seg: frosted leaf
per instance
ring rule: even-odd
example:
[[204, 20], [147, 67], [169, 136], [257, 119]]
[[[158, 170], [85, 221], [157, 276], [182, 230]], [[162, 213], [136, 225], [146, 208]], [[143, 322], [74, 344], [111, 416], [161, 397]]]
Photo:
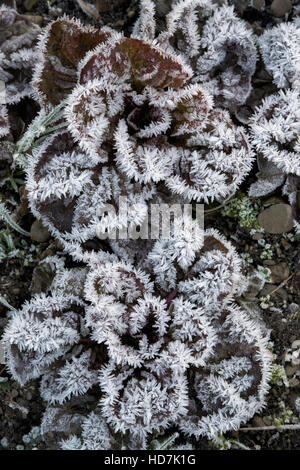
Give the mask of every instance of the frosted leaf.
[[[42, 417], [41, 426], [41, 435], [45, 438], [47, 433], [68, 433], [76, 431], [80, 429], [80, 426], [84, 419], [84, 415], [75, 412], [72, 408], [71, 403], [67, 408], [65, 408], [58, 406], [47, 406], [47, 407]], [[74, 402], [74, 408], [78, 407], [78, 403]]]
[[36, 93], [42, 105], [58, 105], [71, 92], [77, 81], [77, 68], [78, 64], [88, 51], [95, 48], [99, 44], [106, 40], [111, 35], [108, 30], [102, 31], [89, 26], [83, 27], [79, 21], [75, 20], [70, 20], [66, 16], [49, 24], [41, 34], [38, 47], [42, 55], [42, 59], [39, 63], [35, 71], [33, 82]]
[[268, 382], [270, 378], [270, 367], [271, 357], [266, 350], [266, 341], [255, 322], [249, 320], [246, 314], [233, 305], [230, 309], [225, 309], [220, 317], [219, 330], [215, 353], [203, 368], [191, 370], [188, 374], [189, 390], [189, 407], [187, 415], [182, 419], [179, 425], [181, 430], [187, 435], [199, 436], [211, 433], [224, 433], [230, 429], [238, 429], [242, 423], [247, 421], [264, 406], [264, 398], [268, 388]]
[[300, 143], [299, 139], [300, 119], [299, 102], [300, 104], [299, 92], [295, 90], [287, 90], [271, 95], [264, 99], [261, 105], [257, 107], [255, 112], [250, 121], [252, 136], [252, 141], [256, 151], [269, 161], [275, 165], [286, 174], [293, 174], [300, 175]]
[[[199, 52], [201, 42], [200, 27], [204, 18], [212, 14], [214, 8], [212, 0], [179, 0], [176, 2], [171, 2], [171, 10], [166, 17], [166, 31], [162, 31], [158, 36], [157, 41], [163, 46], [168, 47], [173, 46], [174, 50], [179, 50], [181, 54], [185, 55], [189, 58], [195, 57]], [[141, 9], [143, 13], [143, 3]]]
[[64, 257], [55, 255], [56, 256], [49, 256], [43, 259], [36, 267], [34, 273], [34, 277], [39, 277], [42, 282], [44, 274], [47, 274], [46, 281], [48, 281], [47, 292], [58, 293], [62, 295], [70, 296], [82, 297], [84, 284], [87, 273], [87, 268], [82, 268], [76, 267], [70, 268], [66, 268], [66, 260]]
[[258, 42], [262, 56], [268, 72], [270, 72], [276, 85], [280, 88], [287, 88], [295, 84], [299, 83], [300, 77], [300, 27], [299, 22], [280, 23], [279, 25], [267, 30], [259, 38]]
[[77, 357], [75, 356], [63, 363], [60, 361], [54, 362], [43, 375], [40, 389], [41, 393], [41, 397], [49, 403], [63, 403], [72, 396], [84, 395], [91, 387], [97, 383], [98, 379], [97, 371], [90, 369], [91, 350], [87, 350]]
[[[212, 78], [213, 84], [209, 88], [213, 93], [216, 104], [233, 110], [245, 103], [251, 91], [251, 79], [255, 71], [257, 56], [256, 49], [252, 35], [251, 30], [246, 27], [246, 24], [235, 15], [233, 7], [223, 6], [215, 11], [211, 18], [208, 19], [203, 29], [201, 40], [201, 47], [203, 52], [199, 57], [197, 65], [196, 80], [203, 81], [208, 81]], [[214, 79], [215, 72], [217, 72], [217, 77]]]
[[285, 176], [282, 170], [281, 170], [273, 163], [265, 158], [263, 158], [261, 154], [258, 154], [257, 160], [259, 171], [257, 175], [257, 181], [251, 184], [249, 191], [249, 197], [261, 197], [266, 195], [272, 192], [283, 184], [285, 180]]
[[33, 91], [30, 83], [34, 67], [41, 58], [40, 54], [36, 46], [38, 36], [40, 32], [40, 27], [31, 22], [26, 15], [21, 15], [11, 8], [1, 4], [0, 9], [0, 31], [1, 35], [0, 42], [0, 80], [5, 83], [5, 104], [16, 104], [24, 97], [32, 97]]
[[194, 135], [187, 139], [185, 147], [177, 149], [176, 162], [174, 174], [166, 182], [170, 190], [175, 193], [199, 201], [203, 200], [207, 203], [213, 199], [221, 200], [234, 193], [250, 170], [253, 159], [253, 154], [247, 136], [241, 127], [236, 127], [232, 122], [228, 113], [219, 109], [214, 109], [209, 116], [206, 125]]
[[115, 371], [115, 366], [112, 362], [102, 371], [100, 379], [100, 385], [104, 394], [100, 402], [102, 414], [113, 429], [124, 434], [129, 431], [133, 438], [136, 438], [145, 444], [145, 440], [148, 434], [154, 431], [159, 433], [171, 423], [176, 421], [179, 417], [185, 413], [186, 401], [185, 379], [181, 376], [177, 376], [174, 380], [168, 378], [160, 379], [145, 371], [137, 372], [137, 376], [134, 376], [134, 371], [128, 368], [124, 368], [118, 374], [118, 369]]
[[272, 192], [283, 184], [285, 179], [285, 175], [283, 174], [278, 174], [278, 176], [267, 176], [263, 178], [259, 176], [256, 182], [255, 182], [250, 186], [249, 193], [248, 193], [250, 197], [254, 197], [254, 198], [266, 196]]
[[116, 76], [120, 77], [122, 82], [130, 80], [134, 89], [141, 89], [147, 85], [156, 88], [180, 88], [191, 77], [191, 71], [179, 56], [175, 56], [143, 40], [136, 38], [125, 38], [115, 33], [105, 44], [98, 46], [95, 50], [88, 53], [80, 65], [80, 83], [84, 84], [100, 75], [107, 79]]
[[[217, 231], [210, 229], [204, 233], [204, 245], [197, 246], [196, 244], [189, 246], [186, 241], [188, 256], [185, 257], [185, 263], [180, 260], [184, 242], [158, 240], [145, 261], [145, 268], [153, 274], [157, 288], [163, 292], [168, 292], [172, 298], [172, 289], [176, 289], [173, 294], [182, 294], [195, 304], [201, 306], [206, 305], [213, 309], [236, 293], [245, 289], [246, 283], [242, 271], [240, 259], [232, 246]], [[177, 252], [177, 247], [182, 247]]]
[[7, 363], [14, 378], [22, 385], [31, 378], [35, 378], [41, 375], [53, 361], [64, 355], [67, 350], [79, 340], [79, 334], [77, 330], [75, 309], [81, 308], [82, 302], [73, 297], [67, 298], [59, 294], [48, 297], [43, 294], [40, 294], [24, 305], [23, 309], [15, 314], [10, 321], [3, 338], [6, 351]]
[[[21, 354], [9, 354], [8, 367], [15, 378], [22, 383], [30, 377], [41, 377], [41, 396], [49, 403], [63, 404], [69, 409], [56, 411], [51, 407], [44, 419], [43, 429], [56, 428], [59, 435], [63, 423], [72, 435], [61, 444], [64, 448], [81, 445], [85, 448], [100, 449], [109, 441], [114, 448], [119, 448], [123, 439], [131, 448], [146, 449], [148, 440], [177, 424], [184, 433], [197, 436], [236, 429], [263, 406], [269, 378], [270, 357], [266, 350], [266, 339], [255, 316], [247, 314], [233, 304], [233, 300], [246, 289], [246, 281], [242, 273], [241, 262], [230, 243], [214, 230], [208, 230], [194, 247], [188, 237], [168, 241], [167, 246], [159, 240], [145, 259], [141, 260], [138, 267], [120, 260], [114, 255], [102, 252], [94, 253], [89, 258], [88, 273], [82, 273], [82, 282], [86, 275], [84, 293], [80, 290], [74, 279], [79, 268], [67, 269], [58, 258], [48, 258], [47, 262], [53, 264], [56, 274], [51, 287], [51, 297], [37, 296], [21, 311], [16, 313], [5, 331], [4, 339], [8, 352], [16, 343]], [[76, 397], [94, 409], [97, 416], [91, 415], [86, 420], [80, 418], [78, 408], [72, 408]], [[82, 301], [65, 294], [71, 286], [84, 297]], [[65, 282], [66, 286], [59, 287], [59, 282]]]
[[81, 438], [83, 442], [81, 450], [107, 450], [116, 447], [116, 441], [107, 424], [105, 418], [96, 412], [91, 412], [85, 419], [82, 424], [82, 431]]
[[169, 319], [165, 302], [151, 294], [153, 287], [147, 275], [140, 271], [137, 271], [124, 263], [107, 263], [98, 266], [88, 274], [86, 285], [86, 297], [92, 302], [92, 306], [88, 309], [86, 317], [86, 324], [91, 330], [91, 335], [94, 340], [100, 343], [104, 341], [114, 362], [139, 366], [147, 359], [157, 355], [163, 343]]
[[132, 36], [136, 38], [141, 38], [145, 40], [152, 41], [155, 37], [155, 30], [156, 26], [155, 17], [155, 5], [153, 1], [145, 0], [140, 0], [140, 14], [135, 24], [133, 29]]
[[10, 131], [8, 116], [7, 109], [5, 105], [0, 103], [0, 138], [5, 136], [9, 134], [9, 129]]
[[[101, 236], [107, 237], [111, 234], [113, 239], [116, 230], [129, 229], [141, 224], [147, 215], [148, 209], [147, 202], [156, 191], [149, 183], [142, 186], [138, 183], [131, 182], [124, 176], [102, 164], [101, 158], [97, 157], [95, 162], [77, 147], [68, 132], [59, 132], [50, 136], [31, 157], [27, 170], [27, 188], [31, 209], [37, 218], [41, 219], [54, 235], [64, 243], [76, 243], [72, 248], [73, 252], [80, 244]], [[119, 212], [119, 196], [127, 197], [125, 210]], [[110, 206], [112, 210], [105, 213]]]
[[[166, 17], [166, 30], [161, 32], [155, 40], [161, 47], [182, 55], [190, 64], [194, 72], [193, 81], [204, 84], [214, 96], [216, 104], [234, 111], [241, 105], [245, 103], [251, 91], [251, 79], [255, 71], [257, 58], [256, 48], [251, 30], [247, 28], [247, 24], [235, 14], [233, 6], [226, 5], [219, 7], [210, 1], [196, 0], [182, 0], [171, 4], [171, 10]], [[141, 6], [141, 15], [133, 31], [141, 37], [143, 33], [147, 34], [144, 24], [145, 18], [149, 18], [151, 32], [150, 36], [152, 40], [155, 36], [155, 19], [152, 11], [154, 7], [153, 2], [143, 2]]]

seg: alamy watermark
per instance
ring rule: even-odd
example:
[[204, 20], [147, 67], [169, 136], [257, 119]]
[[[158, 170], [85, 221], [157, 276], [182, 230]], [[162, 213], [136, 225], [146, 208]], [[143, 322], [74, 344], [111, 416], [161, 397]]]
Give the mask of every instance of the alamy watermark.
[[168, 204], [164, 203], [158, 204], [150, 204], [147, 206], [143, 204], [130, 204], [127, 197], [120, 196], [117, 211], [114, 205], [106, 204], [97, 209], [97, 215], [99, 218], [99, 223], [97, 229], [97, 235], [99, 239], [128, 240], [137, 240], [178, 239], [182, 238], [183, 233], [188, 233], [189, 239], [193, 237], [199, 240], [199, 236], [203, 236], [204, 222], [204, 204], [184, 204], [180, 203]]
[[0, 340], [0, 365], [6, 363], [5, 358], [5, 350], [4, 345]]
[[6, 104], [6, 97], [5, 82], [1, 80], [0, 81], [0, 105], [2, 104]]

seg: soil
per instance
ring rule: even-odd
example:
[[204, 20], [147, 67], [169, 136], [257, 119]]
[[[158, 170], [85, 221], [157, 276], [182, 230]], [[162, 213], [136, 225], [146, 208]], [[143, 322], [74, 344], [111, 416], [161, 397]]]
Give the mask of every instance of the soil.
[[[243, 227], [238, 219], [223, 216], [221, 210], [217, 210], [205, 218], [205, 226], [218, 228], [233, 244], [241, 255], [249, 253], [253, 259], [252, 266], [263, 265], [269, 267], [284, 263], [288, 266], [289, 278], [280, 288], [280, 282], [266, 284], [263, 292], [258, 292], [253, 301], [257, 305], [261, 303], [260, 297], [269, 292], [271, 305], [262, 311], [264, 322], [270, 333], [274, 363], [285, 368], [290, 365], [287, 359], [294, 341], [300, 339], [300, 250], [298, 237], [289, 239], [282, 235], [264, 235], [265, 242], [271, 245], [273, 254], [270, 260], [261, 259], [263, 249], [258, 240], [253, 239], [249, 227]], [[300, 449], [300, 430], [278, 430], [262, 431], [254, 429], [263, 426], [272, 426], [280, 420], [280, 424], [297, 424], [300, 420], [300, 409], [296, 409], [295, 400], [300, 397], [299, 370], [292, 375], [272, 385], [265, 409], [243, 427], [252, 427], [252, 430], [227, 433], [225, 437], [231, 443], [231, 449], [239, 449], [243, 445], [251, 449], [276, 450]], [[45, 406], [38, 394], [39, 381], [32, 381], [22, 388], [11, 379], [4, 366], [0, 366], [0, 450], [15, 449], [19, 447], [45, 449], [45, 445], [38, 437], [34, 444], [24, 442], [23, 438], [34, 426], [38, 426]], [[18, 308], [31, 297], [31, 293], [44, 288], [35, 284], [39, 281], [35, 275], [35, 269], [40, 260], [59, 251], [59, 246], [52, 238], [42, 243], [36, 243], [16, 232], [11, 232], [14, 245], [20, 251], [19, 255], [0, 262], [0, 294], [13, 308]], [[42, 16], [42, 26], [64, 13], [78, 18], [84, 23], [93, 24], [100, 27], [104, 24], [129, 34], [138, 14], [138, 1], [134, 0], [117, 3], [111, 11], [101, 14], [100, 21], [88, 17], [79, 7], [76, 1], [68, 0], [37, 0], [29, 10], [24, 6], [26, 2], [17, 1], [18, 9], [21, 13]], [[17, 207], [18, 223], [29, 232], [34, 219], [27, 210], [22, 184], [17, 186], [17, 192], [9, 182], [0, 188], [1, 196], [11, 210]], [[240, 14], [249, 22], [262, 28], [273, 24], [279, 20], [271, 17], [268, 10], [261, 13], [252, 8], [247, 8]], [[0, 303], [0, 338], [3, 328], [8, 320], [6, 307]], [[197, 449], [212, 449], [216, 446], [204, 438], [193, 443]], [[244, 185], [255, 179], [255, 167]], [[0, 222], [0, 232], [8, 228]], [[280, 190], [274, 196], [282, 198]]]

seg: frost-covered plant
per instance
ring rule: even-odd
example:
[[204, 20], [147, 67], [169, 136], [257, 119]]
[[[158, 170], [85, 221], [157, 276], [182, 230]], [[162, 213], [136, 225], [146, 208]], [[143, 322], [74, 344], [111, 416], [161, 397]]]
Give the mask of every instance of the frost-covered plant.
[[40, 53], [35, 46], [40, 30], [39, 26], [31, 22], [27, 16], [18, 14], [14, 9], [2, 4], [0, 7], [0, 185], [6, 181], [7, 172], [12, 162], [12, 158], [14, 150], [13, 138], [10, 133], [9, 110], [10, 105], [16, 104], [26, 97], [33, 97], [33, 90], [30, 83], [33, 69], [35, 65], [40, 57]]
[[283, 191], [289, 198], [294, 208], [296, 229], [299, 225], [299, 212], [297, 209], [297, 202], [300, 172], [300, 141], [299, 137], [300, 125], [300, 98], [298, 89], [288, 89], [288, 90], [273, 94], [264, 99], [262, 103], [256, 110], [250, 121], [252, 137], [252, 141], [257, 152], [258, 156], [258, 163], [260, 171], [257, 181], [251, 185], [249, 195], [255, 197], [263, 196], [271, 192], [281, 185], [286, 181]]
[[115, 447], [120, 449], [120, 441], [118, 442], [109, 428], [104, 417], [98, 413], [92, 412], [87, 416], [82, 419], [80, 437], [73, 434], [66, 439], [60, 442], [60, 448], [63, 450], [107, 450]]
[[[215, 103], [232, 111], [236, 110], [240, 105], [244, 104], [251, 91], [251, 79], [256, 69], [257, 54], [252, 32], [240, 18], [235, 14], [233, 6], [226, 6], [218, 7], [210, 1], [198, 0], [181, 0], [174, 3], [166, 18], [166, 30], [160, 33], [156, 39], [160, 45], [171, 47], [185, 56], [192, 67], [194, 73], [193, 82], [205, 84], [215, 99]], [[155, 37], [155, 7], [154, 2], [146, 0], [141, 2], [141, 14], [133, 32], [140, 37], [146, 36], [153, 41]]]
[[277, 26], [267, 30], [259, 37], [258, 42], [259, 46], [267, 71], [270, 72], [276, 85], [280, 88], [287, 88], [297, 86], [300, 84], [300, 21], [297, 19], [292, 22], [286, 23], [281, 23]]
[[147, 35], [127, 38], [108, 29], [96, 30], [82, 26], [77, 22], [63, 18], [50, 24], [43, 34], [39, 45], [43, 60], [38, 64], [34, 79], [34, 86], [44, 111], [66, 99], [65, 118], [69, 130], [58, 131], [49, 136], [33, 153], [27, 172], [27, 189], [31, 208], [36, 217], [41, 218], [54, 234], [65, 242], [85, 242], [96, 236], [96, 231], [108, 235], [118, 229], [123, 229], [127, 221], [104, 213], [108, 203], [117, 209], [120, 196], [127, 196], [129, 205], [129, 229], [143, 224], [150, 202], [191, 200], [202, 201], [221, 200], [236, 190], [250, 169], [253, 156], [247, 137], [242, 128], [234, 125], [227, 111], [213, 107], [212, 98], [199, 84], [193, 82], [193, 71], [185, 62], [183, 56], [158, 41], [150, 41]]
[[13, 104], [18, 103], [23, 97], [32, 97], [33, 91], [30, 82], [32, 74], [33, 68], [40, 58], [39, 52], [35, 46], [37, 38], [40, 32], [39, 26], [31, 22], [28, 17], [19, 14], [11, 8], [1, 4], [0, 9], [0, 80], [5, 83], [5, 98], [6, 104]]
[[[176, 424], [185, 435], [199, 436], [236, 429], [263, 406], [269, 375], [269, 360], [265, 347], [266, 341], [256, 322], [234, 304], [234, 298], [245, 290], [246, 282], [242, 272], [241, 262], [232, 246], [214, 230], [207, 230], [202, 247], [202, 238], [191, 241], [185, 232], [179, 239], [157, 241], [150, 252], [137, 265], [119, 260], [115, 255], [100, 252], [91, 256], [88, 270], [65, 269], [62, 261], [56, 258], [48, 259], [57, 273], [48, 294], [38, 294], [18, 312], [14, 314], [4, 334], [8, 367], [16, 381], [23, 383], [31, 378], [41, 376], [41, 395], [49, 404], [42, 426], [42, 433], [68, 431], [61, 445], [65, 448], [103, 449], [128, 444], [130, 448], [146, 448], [148, 439], [154, 438]], [[79, 400], [86, 405], [80, 412], [75, 400]]]
[[[27, 187], [31, 210], [36, 217], [41, 218], [56, 236], [65, 242], [71, 242], [71, 251], [74, 251], [76, 245], [96, 237], [100, 233], [104, 233], [108, 230], [107, 236], [118, 228], [127, 228], [125, 223], [129, 220], [129, 226], [142, 224], [148, 210], [147, 202], [155, 191], [151, 184], [142, 185], [138, 183], [131, 182], [127, 177], [104, 165], [95, 165], [91, 160], [88, 154], [84, 153], [73, 141], [70, 133], [66, 131], [53, 134], [38, 150], [31, 159], [27, 171]], [[121, 218], [105, 216], [104, 214], [107, 204], [111, 204], [118, 214], [120, 196], [127, 197], [129, 210], [124, 217], [124, 222]], [[101, 210], [103, 215], [101, 220]]]
[[299, 212], [297, 200], [299, 187], [300, 165], [300, 150], [299, 139], [300, 119], [299, 108], [300, 102], [299, 98], [300, 70], [300, 21], [296, 18], [293, 22], [282, 23], [277, 26], [267, 30], [259, 37], [258, 42], [261, 54], [267, 70], [272, 76], [277, 87], [285, 90], [265, 98], [250, 120], [254, 145], [257, 151], [257, 158], [259, 170], [258, 179], [250, 188], [249, 194], [254, 197], [259, 197], [270, 193], [285, 183], [282, 194], [287, 195], [293, 208], [296, 231], [300, 232]]
[[1, 138], [8, 135], [9, 133], [10, 128], [9, 123], [7, 109], [5, 105], [0, 103], [0, 138]]
[[262, 105], [257, 108], [255, 113], [251, 119], [251, 128], [253, 143], [257, 151], [266, 159], [275, 165], [286, 174], [293, 174], [300, 175], [300, 143], [299, 139], [300, 121], [300, 110], [299, 106], [300, 102], [299, 92], [296, 90], [287, 90], [271, 95], [264, 99]]
[[203, 29], [201, 43], [204, 53], [199, 57], [196, 70], [199, 74], [196, 81], [206, 81], [210, 91], [213, 95], [217, 104], [230, 109], [234, 110], [245, 103], [252, 89], [251, 80], [256, 68], [257, 55], [252, 33], [243, 21], [236, 16], [232, 7], [224, 6], [217, 10], [212, 17], [208, 20]]

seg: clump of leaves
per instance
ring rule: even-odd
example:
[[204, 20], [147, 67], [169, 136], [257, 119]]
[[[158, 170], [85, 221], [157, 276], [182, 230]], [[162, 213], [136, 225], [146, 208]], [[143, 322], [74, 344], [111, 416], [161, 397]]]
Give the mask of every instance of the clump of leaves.
[[[234, 302], [236, 295], [244, 291], [247, 283], [242, 273], [241, 262], [232, 246], [214, 230], [206, 231], [202, 247], [202, 237], [191, 240], [188, 236], [191, 226], [178, 240], [158, 240], [147, 256], [136, 265], [119, 260], [115, 255], [102, 252], [91, 256], [88, 269], [65, 269], [62, 260], [52, 258], [52, 263], [57, 274], [48, 293], [38, 294], [19, 311], [14, 314], [4, 334], [7, 364], [15, 380], [22, 384], [33, 378], [41, 377], [41, 396], [50, 404], [42, 425], [44, 434], [54, 429], [62, 435], [63, 431], [73, 428], [72, 442], [66, 441], [62, 448], [81, 443], [86, 449], [121, 447], [126, 442], [130, 448], [146, 448], [149, 441], [176, 424], [183, 434], [196, 436], [236, 429], [263, 406], [269, 375], [269, 358], [266, 348], [266, 341], [258, 324], [249, 318]], [[89, 416], [83, 411], [71, 411], [73, 401], [89, 404]], [[94, 392], [100, 386], [101, 398]]]
[[[242, 128], [234, 125], [227, 111], [214, 107], [211, 96], [198, 84], [193, 82], [193, 72], [182, 56], [163, 45], [140, 37], [127, 38], [107, 28], [99, 31], [64, 18], [49, 24], [42, 36], [39, 46], [42, 56], [35, 73], [34, 86], [44, 112], [66, 99], [64, 118], [68, 128], [50, 134], [34, 152], [27, 170], [27, 188], [31, 209], [65, 245], [71, 243], [71, 251], [100, 233], [107, 234], [123, 229], [128, 220], [131, 227], [143, 225], [151, 202], [196, 200], [200, 201], [221, 200], [235, 191], [250, 169], [253, 156], [247, 136]], [[125, 222], [121, 217], [104, 216], [105, 208], [108, 204], [117, 209], [120, 195], [128, 198], [131, 207]]]
[[287, 194], [294, 210], [296, 230], [299, 230], [299, 204], [300, 166], [299, 139], [300, 121], [299, 107], [300, 101], [299, 94], [299, 90], [296, 88], [273, 94], [264, 99], [261, 105], [257, 107], [256, 111], [250, 120], [253, 143], [258, 155], [258, 164], [260, 171], [257, 181], [250, 186], [249, 195], [253, 197], [258, 197], [266, 195], [282, 185], [285, 182], [283, 189], [283, 194]]

